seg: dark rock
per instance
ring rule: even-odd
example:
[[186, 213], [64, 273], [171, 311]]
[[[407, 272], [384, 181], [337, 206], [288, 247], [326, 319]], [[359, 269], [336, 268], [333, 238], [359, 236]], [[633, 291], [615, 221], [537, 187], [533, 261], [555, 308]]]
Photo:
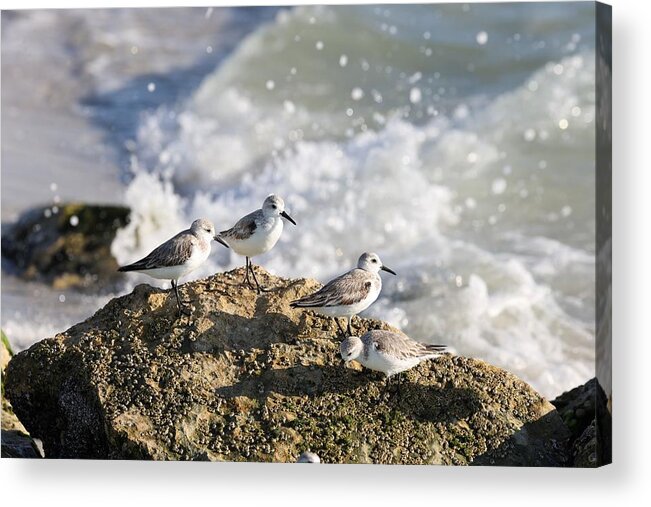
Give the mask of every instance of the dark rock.
[[600, 465], [599, 450], [596, 425], [596, 419], [593, 419], [588, 427], [584, 431], [572, 444], [572, 448], [573, 466], [578, 467], [596, 467]]
[[[52, 338], [41, 341], [15, 357], [8, 366], [7, 393], [17, 413], [33, 436], [42, 439], [47, 457], [179, 460], [213, 460], [293, 462], [306, 448], [319, 455], [323, 463], [470, 464], [477, 461], [505, 465], [559, 465], [569, 458], [566, 443], [569, 433], [551, 404], [514, 375], [475, 359], [444, 356], [406, 372], [400, 396], [382, 397], [383, 377], [360, 367], [345, 368], [338, 354], [339, 338], [333, 321], [290, 307], [289, 302], [318, 288], [316, 280], [285, 280], [260, 272], [259, 276], [272, 291], [259, 295], [241, 285], [242, 269], [183, 285], [181, 292], [193, 308], [192, 317], [178, 317], [173, 293], [141, 284], [128, 295], [113, 300], [89, 319]], [[379, 320], [357, 319], [355, 325], [360, 333], [372, 328], [390, 328]]]
[[0, 454], [2, 458], [40, 458], [42, 457], [38, 448], [32, 439], [26, 434], [20, 431], [14, 430], [7, 430], [1, 429], [1, 446]]
[[595, 377], [585, 384], [560, 395], [552, 402], [571, 433], [569, 445], [571, 450], [572, 460], [572, 466], [579, 467], [595, 467], [604, 465], [612, 462], [612, 419], [609, 408], [609, 401]]
[[110, 252], [110, 247], [118, 229], [127, 224], [130, 209], [120, 206], [106, 206], [69, 203], [55, 206], [44, 207], [31, 210], [23, 215], [2, 237], [2, 255], [13, 263], [21, 277], [28, 280], [39, 280], [61, 289], [72, 287], [96, 287], [97, 282], [107, 283], [118, 279], [116, 262]]

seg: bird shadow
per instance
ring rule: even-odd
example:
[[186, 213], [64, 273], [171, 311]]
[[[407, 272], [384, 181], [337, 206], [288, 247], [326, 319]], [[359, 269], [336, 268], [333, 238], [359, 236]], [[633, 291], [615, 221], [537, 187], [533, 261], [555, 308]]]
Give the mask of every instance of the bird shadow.
[[253, 315], [249, 317], [230, 313], [226, 311], [216, 310], [205, 316], [210, 323], [207, 329], [199, 333], [187, 344], [186, 352], [209, 352], [217, 354], [227, 351], [249, 351], [253, 349], [266, 349], [275, 343], [295, 344], [299, 333], [299, 326], [287, 316], [279, 312], [270, 309], [270, 301], [263, 295], [256, 299]]
[[431, 422], [454, 422], [461, 419], [465, 419], [481, 409], [481, 404], [475, 393], [469, 389], [447, 386], [443, 388], [404, 380], [399, 393], [384, 393], [384, 377], [367, 371], [356, 371], [343, 366], [325, 365], [296, 365], [285, 368], [269, 369], [243, 377], [238, 383], [216, 389], [215, 394], [226, 399], [244, 396], [264, 403], [270, 396], [277, 395], [288, 397], [307, 397], [313, 400], [323, 397], [344, 396], [359, 405], [359, 410], [368, 410], [369, 404], [377, 408], [383, 407], [387, 411], [399, 411], [408, 417]]

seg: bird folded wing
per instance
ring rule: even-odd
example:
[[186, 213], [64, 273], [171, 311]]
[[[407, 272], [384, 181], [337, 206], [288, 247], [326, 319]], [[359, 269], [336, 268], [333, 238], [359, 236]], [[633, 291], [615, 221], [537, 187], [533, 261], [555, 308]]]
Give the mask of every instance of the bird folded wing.
[[192, 254], [192, 249], [195, 242], [193, 237], [184, 232], [178, 234], [166, 242], [160, 245], [144, 258], [129, 266], [136, 269], [152, 269], [180, 265], [187, 261]]
[[353, 270], [338, 277], [330, 281], [326, 285], [316, 292], [294, 302], [295, 306], [304, 307], [325, 307], [355, 304], [367, 297], [372, 286], [372, 282], [365, 277], [361, 276]]
[[391, 357], [403, 360], [428, 355], [433, 352], [428, 350], [426, 345], [411, 339], [405, 335], [387, 332], [383, 332], [373, 339], [372, 346], [379, 352]]
[[247, 239], [253, 234], [257, 227], [256, 224], [256, 219], [257, 215], [262, 215], [261, 210], [249, 214], [242, 218], [230, 229], [220, 232], [220, 236], [227, 238], [231, 238], [239, 240]]

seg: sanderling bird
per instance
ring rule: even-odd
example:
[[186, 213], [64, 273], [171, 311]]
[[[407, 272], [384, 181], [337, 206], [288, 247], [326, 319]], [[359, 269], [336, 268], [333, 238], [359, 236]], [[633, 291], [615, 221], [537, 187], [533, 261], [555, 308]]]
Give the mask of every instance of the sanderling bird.
[[258, 294], [265, 289], [259, 284], [254, 271], [254, 266], [250, 259], [255, 256], [265, 253], [275, 246], [283, 230], [284, 223], [281, 217], [285, 218], [295, 225], [296, 223], [285, 210], [285, 205], [283, 199], [272, 194], [265, 199], [261, 208], [243, 217], [231, 228], [221, 232], [218, 236], [224, 241], [237, 253], [246, 257], [246, 273], [244, 281], [253, 289], [249, 277], [249, 271], [253, 276]]
[[[420, 343], [405, 335], [384, 330], [370, 330], [361, 337], [349, 336], [340, 343], [340, 354], [345, 363], [355, 360], [362, 364], [366, 368], [384, 373], [388, 387], [389, 378], [395, 375], [414, 367], [423, 361], [437, 357], [446, 351], [447, 347], [443, 345], [433, 345]], [[400, 386], [400, 376], [398, 376], [398, 386]]]
[[124, 272], [134, 271], [143, 273], [157, 279], [170, 280], [176, 295], [179, 313], [190, 314], [183, 309], [178, 289], [178, 279], [198, 268], [208, 257], [211, 251], [211, 240], [216, 240], [228, 248], [228, 245], [215, 234], [215, 228], [211, 221], [206, 219], [197, 219], [191, 225], [190, 229], [185, 230], [161, 244], [145, 257], [134, 263], [120, 267], [117, 271]]
[[308, 451], [304, 451], [299, 457], [297, 461], [297, 463], [321, 463], [320, 457], [315, 453]]
[[320, 314], [333, 317], [341, 333], [345, 333], [336, 317], [346, 317], [348, 334], [352, 334], [351, 318], [369, 307], [378, 298], [382, 285], [382, 281], [378, 271], [383, 270], [395, 275], [394, 271], [383, 265], [378, 255], [374, 253], [364, 253], [360, 257], [356, 268], [330, 281], [320, 289], [312, 294], [291, 302], [290, 306], [296, 308], [308, 308]]

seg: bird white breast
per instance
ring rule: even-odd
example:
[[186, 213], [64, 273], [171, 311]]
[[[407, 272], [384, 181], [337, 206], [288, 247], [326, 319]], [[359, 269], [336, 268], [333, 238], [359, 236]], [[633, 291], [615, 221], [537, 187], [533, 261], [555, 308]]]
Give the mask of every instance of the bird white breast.
[[277, 217], [263, 219], [257, 226], [250, 238], [242, 239], [229, 238], [228, 243], [235, 252], [241, 255], [252, 257], [265, 253], [275, 246], [280, 237], [283, 230], [283, 222], [281, 218]]
[[188, 260], [184, 264], [188, 270], [187, 272], [193, 271], [200, 266], [206, 261], [209, 256], [211, 252], [211, 245], [210, 241], [204, 243], [202, 242], [197, 242], [193, 249], [192, 254]]
[[402, 360], [379, 353], [377, 350], [373, 349], [369, 353], [368, 358], [365, 358], [362, 354], [357, 360], [365, 367], [375, 371], [383, 372], [388, 377], [400, 372], [405, 371], [419, 364], [424, 358], [413, 358]]

